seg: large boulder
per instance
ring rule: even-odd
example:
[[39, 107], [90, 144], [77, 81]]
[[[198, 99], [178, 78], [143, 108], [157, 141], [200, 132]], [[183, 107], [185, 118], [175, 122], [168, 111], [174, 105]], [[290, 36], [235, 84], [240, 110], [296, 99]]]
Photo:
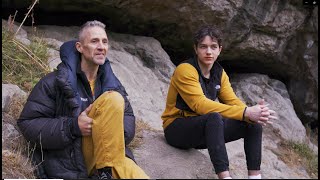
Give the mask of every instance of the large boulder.
[[295, 112], [285, 85], [280, 81], [270, 78], [266, 75], [256, 74], [231, 74], [230, 77], [232, 86], [236, 92], [237, 96], [249, 105], [249, 106], [256, 105], [260, 99], [264, 99], [271, 109], [275, 110], [277, 113], [278, 120], [274, 120], [271, 125], [273, 129], [277, 129], [283, 138], [287, 140], [292, 140], [300, 142], [304, 142], [306, 138], [306, 131], [300, 120], [297, 116]]
[[[35, 9], [33, 13], [37, 24], [79, 25], [88, 20], [98, 19], [106, 23], [108, 30], [123, 33], [150, 36], [159, 40], [171, 59], [176, 65], [186, 58], [191, 56], [193, 52], [192, 45], [192, 34], [201, 24], [213, 24], [223, 31], [223, 51], [220, 58], [222, 62], [229, 70], [234, 72], [261, 73], [271, 75], [285, 83], [297, 114], [304, 123], [317, 122], [318, 118], [318, 71], [317, 67], [318, 61], [318, 6], [305, 6], [301, 0], [262, 0], [258, 1], [238, 0], [217, 0], [213, 1], [203, 0], [187, 0], [183, 1], [173, 0], [152, 1], [146, 0], [134, 0], [130, 1], [112, 0], [108, 1], [98, 0], [94, 1], [86, 0], [47, 0], [35, 5]], [[2, 1], [3, 18], [7, 19], [9, 14], [13, 15], [16, 9], [20, 11], [15, 20], [21, 22], [31, 2], [25, 1], [13, 0], [9, 1]]]
[[210, 159], [200, 152], [194, 149], [183, 150], [181, 149], [175, 148], [167, 144], [162, 132], [144, 131], [143, 136], [143, 144], [134, 150], [135, 158], [139, 166], [149, 175], [151, 179], [218, 179], [214, 172]]
[[[163, 132], [145, 130], [142, 135], [143, 139], [142, 145], [133, 150], [138, 165], [149, 175], [151, 179], [219, 179], [215, 173], [207, 150], [206, 149], [200, 150], [191, 149], [185, 150], [175, 148], [167, 144], [163, 134]], [[268, 134], [263, 134], [263, 148], [261, 170], [263, 179], [306, 179], [310, 178], [304, 167], [297, 166], [297, 167], [288, 165], [278, 158], [274, 151], [279, 153], [277, 145], [278, 138], [271, 134], [272, 140]], [[227, 144], [228, 158], [229, 156], [230, 172], [232, 177], [238, 179], [248, 179], [244, 150], [244, 144], [242, 139], [228, 143]]]
[[[127, 90], [135, 114], [138, 120], [142, 120], [148, 124], [152, 130], [144, 130], [142, 137], [142, 144], [134, 149], [134, 153], [138, 164], [142, 167], [151, 178], [216, 178], [213, 172], [211, 163], [206, 150], [198, 151], [193, 149], [189, 150], [182, 150], [169, 146], [165, 141], [162, 130], [162, 121], [160, 117], [165, 107], [166, 96], [169, 83], [169, 79], [174, 70], [174, 66], [169, 57], [156, 39], [148, 37], [119, 34], [109, 32], [110, 46], [108, 57], [115, 74], [116, 74]], [[278, 149], [278, 144], [283, 139], [288, 139], [298, 141], [305, 139], [305, 131], [301, 123], [294, 112], [287, 90], [284, 84], [277, 80], [272, 79], [265, 75], [257, 74], [230, 74], [230, 79], [237, 95], [249, 105], [254, 105], [262, 96], [269, 103], [271, 108], [276, 110], [279, 116], [279, 120], [275, 121], [273, 125], [265, 127], [263, 135], [263, 148], [262, 171], [264, 178], [310, 178], [303, 167], [291, 167], [285, 164], [277, 155], [274, 149]], [[58, 46], [64, 41], [74, 39], [77, 31], [80, 27], [39, 26], [37, 30], [48, 42], [54, 50], [58, 50]], [[230, 162], [230, 168], [232, 175], [236, 178], [246, 178], [246, 171], [243, 150], [243, 139], [227, 144]], [[17, 135], [12, 126], [6, 124], [7, 128], [4, 133], [9, 132], [7, 137], [12, 137]], [[9, 117], [2, 120], [5, 122], [11, 118]], [[286, 129], [292, 130], [286, 133]], [[30, 29], [26, 31], [31, 33]]]

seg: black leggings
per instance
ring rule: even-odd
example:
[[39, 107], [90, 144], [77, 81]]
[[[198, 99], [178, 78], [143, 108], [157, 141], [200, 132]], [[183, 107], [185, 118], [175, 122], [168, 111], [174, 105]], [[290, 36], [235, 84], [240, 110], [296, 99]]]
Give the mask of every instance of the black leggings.
[[259, 124], [252, 124], [242, 121], [222, 118], [219, 113], [210, 113], [205, 115], [182, 118], [175, 119], [170, 125], [165, 128], [164, 132], [166, 140], [170, 145], [178, 148], [185, 149], [194, 148], [199, 149], [203, 149], [207, 148], [216, 173], [219, 173], [223, 171], [229, 170], [229, 162], [227, 153], [225, 143], [237, 140], [244, 137], [244, 148], [246, 156], [247, 168], [249, 170], [260, 170], [261, 160], [262, 130], [262, 126]]

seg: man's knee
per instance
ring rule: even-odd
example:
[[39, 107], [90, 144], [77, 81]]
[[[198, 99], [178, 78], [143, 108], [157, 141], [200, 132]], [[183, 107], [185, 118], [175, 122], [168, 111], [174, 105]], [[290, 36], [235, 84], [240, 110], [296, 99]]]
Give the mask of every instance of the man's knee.
[[99, 101], [101, 100], [102, 102], [106, 102], [107, 104], [107, 105], [111, 106], [116, 109], [117, 108], [122, 108], [123, 110], [124, 106], [124, 99], [121, 94], [115, 91], [107, 91], [103, 93], [97, 100]]

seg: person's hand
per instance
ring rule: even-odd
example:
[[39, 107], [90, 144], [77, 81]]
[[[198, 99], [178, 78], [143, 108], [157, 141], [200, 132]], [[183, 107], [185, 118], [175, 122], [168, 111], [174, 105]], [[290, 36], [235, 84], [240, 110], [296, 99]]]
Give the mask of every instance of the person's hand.
[[[257, 103], [260, 105], [266, 105], [263, 107], [262, 108], [261, 116], [269, 119], [264, 123], [271, 124], [274, 123], [270, 120], [274, 120], [279, 119], [276, 116], [276, 112], [268, 107], [269, 105], [270, 104], [266, 104], [264, 99], [262, 99]], [[261, 125], [265, 125], [267, 124], [263, 124]], [[265, 122], [261, 122], [263, 123]]]
[[258, 102], [258, 104], [254, 106], [248, 107], [247, 108], [245, 115], [245, 117], [249, 118], [250, 120], [263, 125], [265, 126], [267, 124], [272, 124], [272, 119], [277, 119], [277, 117], [275, 115], [275, 111], [268, 108], [269, 104], [266, 104], [263, 98]]
[[263, 126], [268, 120], [268, 118], [263, 116], [262, 115], [262, 108], [266, 108], [264, 106], [266, 105], [261, 105], [257, 104], [257, 105], [249, 107], [248, 106], [245, 113], [245, 117], [249, 118], [251, 121], [262, 124]]
[[87, 136], [91, 135], [92, 131], [92, 129], [93, 119], [89, 117], [88, 118], [88, 113], [89, 113], [92, 107], [92, 104], [91, 104], [82, 112], [81, 112], [78, 118], [78, 123], [80, 130], [82, 134], [82, 136]]

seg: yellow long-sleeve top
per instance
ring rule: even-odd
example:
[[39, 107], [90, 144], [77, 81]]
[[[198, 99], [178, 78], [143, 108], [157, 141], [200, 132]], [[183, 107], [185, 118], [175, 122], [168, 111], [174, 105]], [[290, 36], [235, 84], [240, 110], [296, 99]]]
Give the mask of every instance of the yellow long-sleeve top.
[[[215, 112], [219, 113], [225, 118], [240, 120], [244, 120], [244, 113], [246, 106], [235, 94], [233, 90], [229, 81], [229, 78], [225, 71], [222, 69], [220, 92], [218, 96], [220, 102], [215, 101], [210, 99], [206, 97], [202, 89], [201, 85], [199, 81], [200, 76], [196, 68], [192, 65], [188, 63], [183, 63], [178, 65], [171, 79], [171, 80], [168, 92], [165, 111], [163, 113], [161, 117], [163, 121], [163, 127], [164, 129], [177, 118], [192, 116], [202, 115]], [[181, 110], [176, 107], [176, 103], [178, 94], [179, 94], [193, 112]]]

